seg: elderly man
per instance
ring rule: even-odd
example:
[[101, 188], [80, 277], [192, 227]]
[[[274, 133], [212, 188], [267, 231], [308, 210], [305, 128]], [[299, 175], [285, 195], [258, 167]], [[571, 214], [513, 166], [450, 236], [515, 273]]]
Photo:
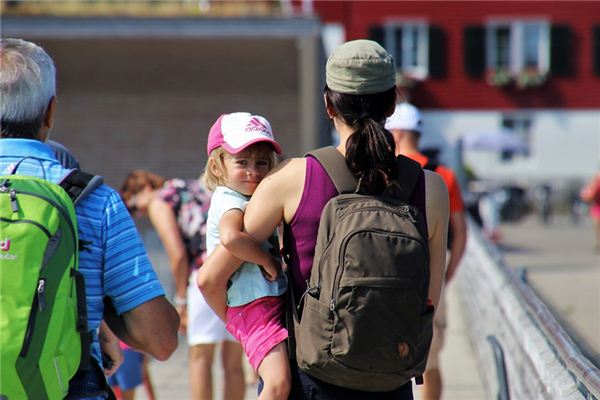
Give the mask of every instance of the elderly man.
[[[75, 208], [80, 242], [87, 245], [79, 253], [79, 271], [84, 275], [87, 305], [88, 331], [92, 337], [91, 352], [93, 368], [79, 371], [69, 382], [68, 398], [107, 398], [105, 379], [101, 371], [102, 359], [97, 332], [103, 317], [119, 338], [134, 348], [147, 353], [160, 360], [167, 360], [177, 347], [178, 314], [166, 299], [162, 288], [151, 265], [133, 222], [118, 193], [107, 185], [100, 185], [78, 203]], [[51, 148], [44, 144], [52, 127], [56, 108], [55, 69], [52, 59], [42, 48], [32, 43], [17, 39], [1, 39], [0, 44], [0, 113], [1, 118], [0, 163], [0, 175], [18, 174], [37, 177], [57, 183], [69, 172], [56, 159]]]
[[[464, 206], [460, 189], [454, 174], [450, 169], [432, 162], [424, 155], [419, 152], [419, 144], [422, 128], [422, 119], [419, 110], [411, 104], [403, 103], [397, 105], [394, 114], [387, 119], [385, 126], [393, 135], [396, 147], [396, 154], [402, 154], [420, 163], [424, 168], [435, 170], [444, 180], [447, 186], [450, 200], [450, 216], [448, 238], [448, 248], [450, 252], [446, 268], [445, 285], [449, 282], [455, 273], [464, 252], [466, 243], [466, 221], [464, 213]], [[423, 398], [427, 400], [440, 400], [442, 391], [442, 379], [439, 367], [439, 354], [443, 345], [446, 326], [446, 317], [444, 296], [442, 296], [434, 321], [434, 334], [426, 369], [424, 376]]]

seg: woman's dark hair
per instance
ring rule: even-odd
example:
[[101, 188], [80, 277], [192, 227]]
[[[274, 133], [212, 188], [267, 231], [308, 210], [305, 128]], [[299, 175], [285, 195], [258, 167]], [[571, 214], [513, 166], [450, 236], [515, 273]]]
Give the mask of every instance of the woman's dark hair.
[[395, 144], [391, 133], [384, 128], [386, 113], [394, 107], [396, 96], [395, 87], [383, 92], [374, 94], [362, 95], [344, 94], [333, 91], [326, 86], [324, 92], [327, 101], [333, 108], [338, 116], [347, 124], [355, 129], [355, 133], [350, 136], [346, 144], [346, 163], [359, 182], [360, 191], [375, 194], [381, 194], [396, 175]]

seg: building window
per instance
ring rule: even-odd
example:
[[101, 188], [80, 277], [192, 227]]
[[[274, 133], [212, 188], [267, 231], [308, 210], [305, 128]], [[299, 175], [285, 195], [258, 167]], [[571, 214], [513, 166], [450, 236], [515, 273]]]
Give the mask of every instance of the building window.
[[545, 21], [536, 21], [514, 20], [512, 21], [491, 21], [486, 26], [486, 63], [489, 70], [506, 71], [514, 75], [524, 72], [536, 72], [540, 74], [546, 74], [550, 67], [550, 24]]
[[429, 27], [426, 23], [420, 22], [390, 22], [383, 25], [383, 30], [384, 36], [383, 40], [385, 48], [391, 53], [395, 60], [397, 69], [400, 73], [409, 77], [419, 80], [423, 80], [428, 77], [429, 71], [428, 67], [429, 61]]
[[529, 157], [531, 145], [531, 135], [532, 119], [529, 114], [517, 113], [502, 114], [501, 125], [502, 131], [515, 136], [516, 140], [507, 142], [506, 148], [501, 150], [501, 160], [506, 161], [511, 160], [515, 154], [518, 154], [525, 157]]

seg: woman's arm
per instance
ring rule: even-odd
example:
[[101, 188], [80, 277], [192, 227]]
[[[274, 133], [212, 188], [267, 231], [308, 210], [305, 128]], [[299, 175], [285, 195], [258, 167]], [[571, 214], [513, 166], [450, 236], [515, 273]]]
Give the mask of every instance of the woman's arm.
[[[261, 182], [252, 197], [244, 213], [244, 228], [255, 241], [261, 243], [270, 237], [282, 218], [289, 222], [293, 216], [301, 195], [304, 182], [305, 161], [301, 159], [293, 159], [282, 162]], [[227, 282], [232, 273], [239, 267], [242, 261], [234, 256], [222, 246], [218, 246], [204, 263], [198, 274], [197, 283], [210, 307], [225, 321], [226, 300]]]
[[187, 319], [186, 304], [188, 279], [190, 267], [186, 250], [174, 212], [167, 202], [159, 198], [155, 198], [151, 202], [148, 208], [148, 216], [162, 243], [167, 253], [169, 260], [175, 287], [176, 307], [181, 319], [181, 325], [180, 330], [186, 331]]
[[239, 209], [231, 209], [223, 214], [219, 223], [219, 238], [222, 245], [237, 258], [262, 266], [266, 278], [271, 281], [276, 280], [281, 270], [281, 265], [272, 255], [262, 249], [259, 244], [249, 235], [242, 231], [243, 227], [243, 212]]
[[426, 181], [426, 207], [429, 238], [430, 268], [430, 274], [429, 297], [433, 302], [436, 309], [438, 305], [444, 280], [446, 261], [446, 253], [447, 233], [449, 217], [449, 200], [447, 188], [443, 180], [437, 173], [430, 171], [425, 171]]

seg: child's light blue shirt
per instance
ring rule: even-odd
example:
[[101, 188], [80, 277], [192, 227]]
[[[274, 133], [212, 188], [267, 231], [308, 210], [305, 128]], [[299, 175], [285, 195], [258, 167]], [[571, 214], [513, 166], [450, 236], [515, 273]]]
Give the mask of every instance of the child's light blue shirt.
[[[231, 307], [244, 305], [263, 297], [283, 295], [287, 288], [287, 278], [282, 272], [275, 282], [268, 281], [263, 275], [259, 267], [253, 263], [245, 262], [231, 277], [227, 293], [227, 304]], [[219, 222], [224, 213], [233, 209], [240, 209], [243, 213], [250, 198], [227, 187], [218, 186], [213, 194], [207, 220], [207, 253], [209, 254], [220, 244], [219, 233]], [[264, 242], [261, 247], [268, 251], [272, 246], [270, 242], [279, 247], [276, 231], [268, 242]]]

